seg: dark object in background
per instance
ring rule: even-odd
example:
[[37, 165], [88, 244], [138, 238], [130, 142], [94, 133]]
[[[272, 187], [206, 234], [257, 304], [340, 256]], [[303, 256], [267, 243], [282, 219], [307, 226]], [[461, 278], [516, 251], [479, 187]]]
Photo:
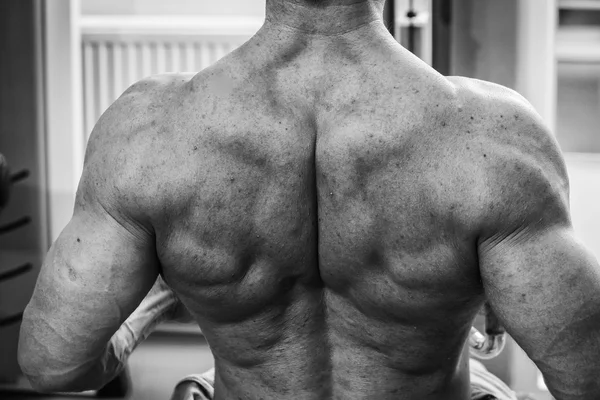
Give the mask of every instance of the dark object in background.
[[415, 47], [416, 33], [417, 30], [415, 26], [414, 21], [417, 16], [417, 13], [414, 6], [414, 0], [409, 0], [409, 9], [406, 16], [409, 20], [408, 33], [408, 50], [414, 54], [416, 49]]
[[7, 203], [9, 198], [11, 182], [10, 174], [10, 170], [6, 158], [0, 153], [0, 212], [3, 210]]
[[[14, 174], [10, 175], [10, 168], [5, 157], [0, 152], [0, 214], [6, 206], [9, 200], [12, 187], [12, 185], [27, 178], [30, 174], [28, 170], [25, 169]], [[25, 216], [0, 227], [0, 235], [11, 232], [29, 224], [31, 221], [31, 216]]]
[[390, 33], [395, 37], [395, 21], [396, 17], [395, 6], [395, 0], [386, 0], [384, 4], [383, 16], [384, 18], [384, 24]]
[[[29, 176], [29, 171], [25, 170], [11, 176], [10, 172], [10, 168], [5, 157], [0, 152], [0, 214], [9, 202], [11, 188], [13, 184]], [[0, 282], [9, 280], [26, 273], [30, 271], [33, 267], [31, 263], [26, 263], [10, 269], [5, 269], [3, 265], [0, 271]], [[27, 216], [0, 227], [0, 235], [8, 233], [27, 225], [31, 222], [31, 218]], [[23, 312], [19, 312], [14, 314], [6, 316], [6, 315], [0, 317], [0, 328], [18, 323], [22, 320]]]
[[10, 197], [11, 185], [23, 180], [29, 176], [29, 171], [26, 169], [12, 175], [10, 173], [10, 168], [7, 161], [5, 157], [0, 152], [0, 212], [4, 209], [7, 204]]
[[124, 369], [117, 377], [107, 384], [101, 389], [97, 391], [96, 396], [100, 398], [122, 398], [126, 397], [129, 392], [131, 385], [131, 380], [127, 369]]
[[433, 48], [432, 61], [432, 66], [441, 74], [445, 76], [451, 75], [451, 50], [452, 40], [451, 33], [453, 0], [436, 0], [432, 2], [432, 25], [433, 33], [432, 44]]
[[[23, 170], [16, 173], [11, 176], [9, 166], [5, 157], [0, 152], [0, 214], [8, 203], [10, 196], [11, 186], [29, 176], [29, 170]], [[102, 398], [125, 398], [131, 386], [131, 381], [126, 368], [122, 373], [96, 393], [97, 397]], [[8, 280], [25, 273], [29, 272], [32, 268], [32, 264], [28, 263], [0, 273], [0, 281]], [[24, 217], [4, 226], [0, 227], [0, 234], [7, 233], [26, 225], [31, 221], [31, 217]], [[21, 313], [0, 318], [0, 327], [14, 324], [21, 321], [23, 313]]]

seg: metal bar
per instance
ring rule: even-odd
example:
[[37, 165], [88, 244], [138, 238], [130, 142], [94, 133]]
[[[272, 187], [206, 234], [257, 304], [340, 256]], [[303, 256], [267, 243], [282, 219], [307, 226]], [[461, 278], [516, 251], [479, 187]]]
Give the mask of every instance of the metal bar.
[[23, 312], [20, 312], [20, 313], [7, 317], [0, 319], [0, 327], [2, 327], [16, 323], [21, 321], [23, 317]]
[[396, 17], [395, 6], [395, 0], [386, 0], [383, 13], [384, 19], [384, 23], [391, 35], [395, 37], [395, 21]]
[[84, 83], [84, 118], [85, 134], [88, 138], [96, 122], [97, 115], [95, 79], [94, 55], [93, 42], [84, 42], [83, 57], [84, 69], [83, 67]]
[[432, 20], [433, 32], [432, 64], [433, 68], [443, 75], [451, 75], [451, 48], [452, 4], [453, 0], [437, 0], [432, 2]]
[[26, 264], [20, 266], [12, 270], [7, 271], [2, 273], [0, 273], [0, 281], [7, 280], [25, 273], [30, 271], [33, 267], [34, 266], [30, 263], [26, 263]]
[[408, 35], [408, 50], [415, 54], [416, 48], [416, 28], [414, 23], [414, 19], [415, 19], [417, 15], [414, 6], [414, 0], [409, 0], [409, 9], [407, 15], [408, 20], [409, 18]]
[[162, 41], [157, 41], [156, 44], [157, 69], [157, 73], [160, 74], [167, 72], [167, 66], [166, 47], [166, 43]]
[[141, 57], [142, 77], [144, 78], [148, 77], [152, 75], [151, 52], [151, 47], [150, 43], [144, 42], [140, 43], [141, 49]]
[[104, 113], [110, 104], [109, 91], [108, 63], [108, 47], [107, 43], [102, 41], [98, 43], [98, 84], [100, 113]]
[[200, 41], [200, 64], [199, 69], [203, 70], [202, 69], [206, 68], [211, 65], [213, 61], [211, 57], [210, 47], [210, 43], [206, 41], [202, 41], [201, 43]]
[[226, 49], [227, 44], [222, 42], [221, 43], [217, 43], [216, 47], [215, 45], [215, 50], [216, 58], [215, 62], [219, 60], [224, 57], [227, 53], [227, 47]]
[[26, 225], [30, 223], [31, 221], [31, 217], [27, 216], [22, 218], [21, 218], [13, 222], [0, 227], [0, 235], [13, 231]]
[[30, 171], [26, 169], [24, 169], [12, 175], [10, 178], [11, 183], [16, 183], [25, 179], [30, 176]]
[[185, 72], [191, 72], [195, 70], [195, 55], [196, 55], [193, 42], [187, 42], [185, 45], [186, 64], [186, 68]]
[[174, 42], [171, 46], [171, 63], [170, 72], [180, 72], [181, 68], [181, 60], [180, 45], [178, 42]]
[[113, 52], [113, 61], [112, 65], [113, 77], [113, 94], [112, 98], [116, 99], [122, 94], [123, 90], [123, 68], [122, 45], [120, 41], [114, 41], [112, 46]]
[[130, 86], [138, 80], [138, 65], [137, 48], [136, 44], [132, 42], [128, 42], [126, 46], [127, 60], [127, 86]]

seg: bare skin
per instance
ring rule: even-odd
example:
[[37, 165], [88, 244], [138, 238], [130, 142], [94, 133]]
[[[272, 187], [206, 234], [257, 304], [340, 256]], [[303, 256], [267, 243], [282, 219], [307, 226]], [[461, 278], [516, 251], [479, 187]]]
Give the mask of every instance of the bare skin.
[[108, 340], [147, 293], [160, 272], [202, 328], [214, 354], [216, 368], [215, 399], [380, 399], [465, 400], [471, 397], [465, 343], [473, 320], [486, 297], [505, 327], [541, 369], [557, 400], [599, 398], [597, 358], [600, 354], [600, 275], [597, 261], [574, 239], [568, 211], [568, 181], [557, 144], [525, 99], [508, 89], [475, 80], [442, 77], [395, 42], [380, 21], [381, 2], [366, 2], [371, 13], [352, 13], [359, 5], [345, 5], [344, 24], [321, 17], [292, 19], [293, 12], [310, 14], [311, 9], [271, 2], [267, 22], [254, 38], [216, 64], [193, 76], [171, 75], [155, 77], [135, 84], [102, 116], [91, 137], [73, 219], [50, 250], [23, 323], [20, 351], [22, 368], [41, 389], [81, 389], [76, 382], [92, 372]]

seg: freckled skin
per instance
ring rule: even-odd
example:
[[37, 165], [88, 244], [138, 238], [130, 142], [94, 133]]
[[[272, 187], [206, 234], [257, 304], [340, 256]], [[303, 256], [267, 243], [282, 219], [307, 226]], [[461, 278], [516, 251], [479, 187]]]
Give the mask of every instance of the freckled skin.
[[[130, 264], [157, 268], [199, 324], [216, 359], [215, 399], [296, 399], [470, 400], [468, 354], [465, 344], [473, 319], [487, 296], [500, 321], [541, 368], [557, 399], [593, 399], [595, 395], [571, 397], [583, 372], [596, 376], [590, 367], [600, 352], [595, 333], [586, 343], [584, 332], [598, 332], [600, 293], [596, 262], [572, 238], [567, 204], [568, 186], [565, 168], [555, 142], [526, 101], [508, 89], [476, 80], [442, 77], [395, 42], [380, 23], [328, 40], [291, 34], [273, 39], [260, 34], [214, 65], [193, 76], [163, 75], [137, 83], [101, 118], [87, 148], [85, 174], [78, 194], [78, 208], [101, 209], [130, 232], [91, 247], [98, 234], [81, 235], [92, 225], [84, 212], [78, 229], [68, 228], [53, 251], [67, 260], [114, 260], [114, 267], [94, 269], [115, 276], [106, 287], [122, 294], [141, 277], [118, 268]], [[78, 233], [85, 250], [74, 249], [73, 231]]]
[[[484, 298], [477, 258], [478, 223], [481, 216], [476, 203], [482, 172], [493, 160], [495, 127], [501, 117], [458, 79], [444, 79], [398, 46], [393, 47], [393, 64], [375, 48], [364, 53], [342, 46], [338, 52], [329, 45], [329, 60], [319, 61], [319, 45], [298, 41], [267, 54], [257, 52], [250, 43], [193, 78], [157, 77], [139, 95], [154, 106], [141, 118], [159, 122], [139, 140], [154, 156], [151, 163], [143, 161], [137, 168], [148, 167], [143, 198], [154, 231], [163, 274], [199, 323], [215, 355], [217, 370], [216, 399], [242, 398], [339, 399], [468, 399], [469, 385], [464, 345], [471, 324]], [[494, 94], [493, 86], [480, 88]], [[360, 67], [369, 59], [373, 67]]]
[[[482, 168], [482, 163], [460, 149], [471, 140], [479, 152], [484, 147], [481, 133], [470, 138], [455, 135], [472, 124], [457, 112], [459, 106], [478, 112], [476, 98], [460, 88], [461, 83], [444, 80], [397, 45], [394, 56], [409, 61], [394, 67], [382, 59], [375, 69], [361, 69], [361, 63], [376, 57], [377, 49], [365, 54], [341, 46], [339, 53], [329, 46], [330, 59], [318, 64], [319, 46], [311, 43], [295, 43], [265, 56], [248, 44], [192, 79], [159, 78], [153, 83], [190, 106], [166, 113], [160, 126], [179, 126], [169, 130], [168, 142], [158, 139], [162, 149], [150, 176], [164, 185], [152, 185], [148, 197], [172, 207], [151, 212], [152, 225], [157, 233], [157, 248], [164, 276], [201, 325], [217, 361], [216, 399], [229, 399], [241, 392], [253, 398], [359, 399], [374, 396], [381, 399], [467, 399], [470, 387], [463, 345], [473, 319], [484, 298], [477, 263], [475, 222], [465, 221], [459, 228], [454, 218], [466, 220], [474, 213], [465, 206], [473, 195], [470, 182], [453, 169], [457, 155], [464, 158], [464, 168]], [[228, 90], [214, 91], [215, 80], [229, 79]]]

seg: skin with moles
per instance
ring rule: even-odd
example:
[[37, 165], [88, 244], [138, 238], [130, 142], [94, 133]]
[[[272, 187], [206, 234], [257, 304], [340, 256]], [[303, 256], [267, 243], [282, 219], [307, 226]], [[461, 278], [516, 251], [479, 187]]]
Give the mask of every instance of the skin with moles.
[[597, 262], [574, 237], [568, 211], [568, 180], [558, 146], [528, 102], [512, 91], [483, 81], [443, 77], [400, 46], [380, 21], [383, 2], [327, 2], [319, 8], [302, 2], [267, 1], [267, 22], [252, 39], [198, 75], [163, 75], [136, 83], [101, 117], [91, 136], [73, 218], [49, 252], [23, 322], [19, 356], [25, 372], [40, 389], [87, 389], [103, 385], [98, 366], [111, 336], [138, 305], [160, 272], [199, 324], [216, 358], [215, 399], [380, 399], [465, 400], [471, 398], [466, 341], [474, 317], [486, 298], [500, 321], [541, 369], [554, 396], [560, 400], [598, 398], [600, 281]]

